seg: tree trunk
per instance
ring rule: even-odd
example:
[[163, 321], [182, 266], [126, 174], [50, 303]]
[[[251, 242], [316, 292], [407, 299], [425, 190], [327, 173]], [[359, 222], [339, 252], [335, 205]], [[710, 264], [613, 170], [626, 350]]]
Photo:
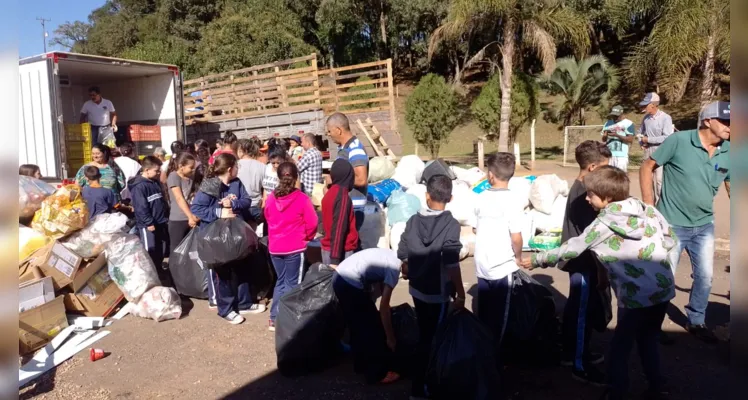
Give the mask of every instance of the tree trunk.
[[433, 160], [439, 159], [438, 158], [439, 150], [440, 150], [440, 146], [437, 142], [437, 144], [433, 144], [429, 146], [432, 159]]
[[380, 17], [379, 15], [381, 41], [382, 45], [381, 46], [382, 51], [381, 51], [380, 55], [383, 60], [388, 54], [386, 22], [385, 4], [385, 0], [380, 0]]
[[501, 91], [500, 126], [499, 127], [499, 142], [498, 147], [500, 152], [508, 152], [509, 123], [511, 114], [511, 95], [513, 68], [513, 63], [515, 48], [515, 29], [516, 21], [510, 16], [505, 21], [503, 32], [502, 57], [502, 62]]
[[[714, 65], [716, 41], [714, 30], [712, 28], [707, 39], [707, 53], [704, 61], [703, 76], [700, 98], [701, 106], [702, 108], [711, 101], [714, 84]], [[710, 25], [714, 28], [714, 22]]]

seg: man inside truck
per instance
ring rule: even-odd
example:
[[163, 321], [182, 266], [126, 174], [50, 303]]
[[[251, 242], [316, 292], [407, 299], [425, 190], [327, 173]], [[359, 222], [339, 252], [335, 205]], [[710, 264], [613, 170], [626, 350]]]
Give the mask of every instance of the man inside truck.
[[90, 123], [91, 127], [92, 145], [98, 144], [98, 137], [101, 128], [112, 127], [114, 132], [117, 132], [117, 116], [112, 101], [102, 98], [100, 89], [96, 86], [89, 87], [89, 94], [90, 100], [85, 102], [80, 112], [80, 123]]

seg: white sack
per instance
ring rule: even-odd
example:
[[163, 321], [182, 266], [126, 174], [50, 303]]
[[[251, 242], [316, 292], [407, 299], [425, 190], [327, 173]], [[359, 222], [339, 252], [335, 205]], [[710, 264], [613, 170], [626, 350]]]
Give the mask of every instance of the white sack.
[[475, 227], [477, 224], [475, 213], [475, 207], [476, 193], [473, 192], [468, 184], [457, 179], [454, 183], [452, 192], [453, 196], [452, 201], [446, 205], [446, 210], [451, 212], [454, 218], [463, 226]]
[[406, 226], [406, 222], [400, 222], [393, 225], [390, 231], [390, 248], [397, 253], [401, 237], [405, 230]]
[[476, 184], [485, 179], [486, 179], [486, 175], [479, 167], [475, 167], [468, 169], [452, 166], [451, 169], [455, 175], [456, 179], [464, 181], [468, 183], [471, 188]]
[[109, 275], [115, 282], [129, 302], [137, 302], [144, 293], [160, 284], [156, 270], [150, 257], [137, 236], [128, 234], [117, 234], [115, 239], [106, 245], [105, 254], [107, 258]]
[[132, 314], [142, 318], [152, 319], [158, 322], [171, 319], [180, 319], [182, 310], [180, 297], [174, 289], [157, 286], [147, 291], [131, 309]]
[[518, 197], [522, 199], [522, 204], [524, 208], [530, 205], [530, 195], [532, 183], [527, 179], [523, 177], [512, 177], [508, 184], [508, 189], [518, 195]]
[[553, 229], [561, 229], [563, 224], [565, 213], [567, 198], [566, 196], [558, 196], [551, 207], [551, 213], [547, 214], [540, 212], [537, 210], [531, 210], [530, 213], [532, 216], [535, 228], [543, 231], [547, 231]]
[[568, 183], [554, 174], [544, 175], [539, 177], [532, 183], [530, 193], [530, 201], [534, 209], [546, 214], [551, 214], [553, 205], [554, 202], [559, 195], [563, 196], [567, 196], [569, 190]]
[[425, 166], [424, 162], [417, 156], [413, 155], [408, 155], [401, 158], [396, 167], [394, 175], [391, 178], [395, 180], [403, 186], [408, 189], [420, 183]]
[[409, 188], [405, 193], [413, 195], [418, 198], [423, 209], [427, 208], [426, 198], [426, 194], [427, 190], [426, 186], [422, 184], [416, 184]]
[[384, 180], [389, 179], [394, 175], [395, 171], [395, 166], [391, 160], [386, 157], [381, 156], [370, 159], [369, 163], [368, 176], [368, 182], [373, 183], [379, 182]]

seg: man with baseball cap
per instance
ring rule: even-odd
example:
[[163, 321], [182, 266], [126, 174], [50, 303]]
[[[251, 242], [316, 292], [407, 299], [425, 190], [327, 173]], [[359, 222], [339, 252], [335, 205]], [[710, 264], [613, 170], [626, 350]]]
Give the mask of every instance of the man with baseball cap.
[[[649, 159], [662, 143], [674, 132], [674, 128], [671, 116], [659, 109], [660, 98], [657, 93], [651, 92], [646, 94], [644, 98], [639, 104], [642, 112], [646, 114], [638, 133], [640, 143], [644, 151], [645, 155], [644, 160]], [[653, 190], [654, 188], [654, 203], [658, 203], [661, 194], [663, 178], [663, 172], [661, 168], [654, 170]]]
[[654, 205], [654, 195], [652, 191], [652, 172], [658, 167], [664, 170], [662, 195], [657, 208], [671, 225], [678, 240], [677, 254], [673, 253], [671, 268], [676, 269], [682, 249], [687, 250], [692, 266], [693, 282], [686, 311], [688, 319], [687, 330], [703, 341], [713, 343], [716, 339], [713, 334], [705, 325], [705, 313], [712, 284], [714, 248], [714, 222], [713, 201], [723, 181], [729, 197], [730, 193], [730, 164], [729, 160], [730, 138], [730, 102], [713, 102], [705, 107], [699, 115], [698, 129], [680, 132], [664, 141], [640, 169], [640, 180], [643, 202]]
[[603, 138], [611, 152], [612, 156], [609, 161], [609, 165], [614, 166], [624, 171], [627, 171], [629, 159], [628, 155], [629, 145], [633, 142], [635, 134], [634, 123], [630, 120], [624, 117], [624, 110], [621, 105], [614, 106], [609, 114], [609, 118], [606, 122], [603, 128]]

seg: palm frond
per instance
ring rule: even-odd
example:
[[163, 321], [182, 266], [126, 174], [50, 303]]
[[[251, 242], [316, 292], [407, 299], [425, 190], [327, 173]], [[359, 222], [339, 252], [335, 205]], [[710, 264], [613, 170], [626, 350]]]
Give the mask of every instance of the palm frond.
[[446, 24], [440, 26], [430, 35], [427, 56], [428, 61], [430, 62], [434, 54], [438, 48], [441, 43], [446, 40], [447, 36], [447, 32], [448, 28]]
[[587, 17], [568, 7], [563, 8], [555, 7], [557, 8], [543, 9], [538, 13], [532, 19], [537, 26], [541, 28], [558, 41], [568, 43], [575, 49], [580, 57], [587, 53], [591, 45], [591, 41], [589, 31], [589, 21]]
[[526, 21], [523, 25], [524, 37], [529, 43], [538, 56], [544, 68], [544, 73], [549, 74], [552, 72], [555, 67], [555, 63], [557, 47], [554, 38], [544, 29], [532, 21]]
[[485, 60], [487, 50], [489, 47], [498, 45], [498, 42], [494, 41], [486, 45], [482, 48], [472, 57], [463, 65], [463, 69], [467, 69], [470, 68], [479, 62]]

